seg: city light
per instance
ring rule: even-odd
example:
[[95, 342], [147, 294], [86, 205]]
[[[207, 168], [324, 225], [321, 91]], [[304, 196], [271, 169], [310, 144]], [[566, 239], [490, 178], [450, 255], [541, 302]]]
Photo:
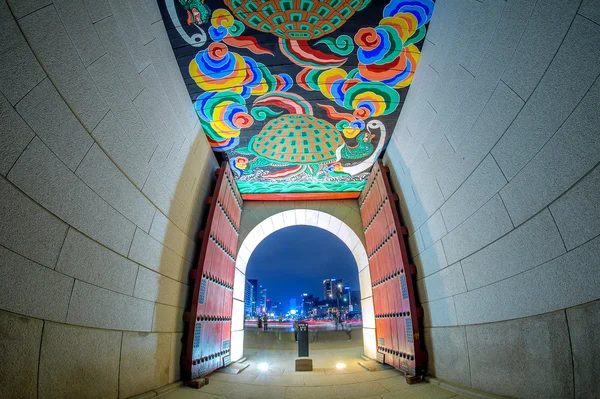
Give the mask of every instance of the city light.
[[296, 315], [297, 311], [295, 310], [290, 310], [290, 314], [295, 315]]
[[338, 284], [338, 288], [341, 288], [342, 287], [341, 284]]
[[267, 371], [269, 369], [269, 365], [266, 363], [261, 363], [258, 365], [258, 369], [261, 371]]
[[346, 364], [342, 363], [337, 363], [335, 367], [339, 370], [344, 369], [346, 368]]

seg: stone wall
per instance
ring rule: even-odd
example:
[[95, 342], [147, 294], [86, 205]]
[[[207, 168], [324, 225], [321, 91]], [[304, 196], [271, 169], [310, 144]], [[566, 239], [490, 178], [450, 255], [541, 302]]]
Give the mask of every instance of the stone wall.
[[418, 270], [420, 299], [423, 303], [431, 373], [446, 380], [480, 390], [517, 397], [599, 397], [598, 374], [600, 291], [600, 142], [600, 4], [599, 0], [570, 1], [508, 1], [438, 0], [415, 77], [384, 160], [394, 172], [395, 187], [401, 198], [401, 212], [410, 234], [410, 250]]
[[69, 0], [0, 0], [0, 310], [0, 398], [65, 397], [129, 397], [178, 380], [182, 329], [182, 314], [188, 290], [188, 273], [197, 251], [195, 237], [205, 210], [204, 200], [211, 187], [216, 162], [199, 124], [175, 60], [155, 1]]

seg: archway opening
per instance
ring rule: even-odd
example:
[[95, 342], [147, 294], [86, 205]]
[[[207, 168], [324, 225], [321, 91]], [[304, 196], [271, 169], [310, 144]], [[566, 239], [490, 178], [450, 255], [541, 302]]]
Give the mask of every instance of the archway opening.
[[[357, 264], [348, 246], [337, 236], [322, 228], [304, 225], [298, 225], [284, 228], [266, 237], [256, 248], [249, 259], [246, 271], [245, 298], [245, 338], [246, 348], [265, 344], [276, 347], [292, 347], [292, 334], [295, 321], [304, 321], [309, 324], [312, 342], [318, 346], [324, 342], [330, 342], [334, 346], [362, 346], [362, 315], [360, 309], [360, 291]], [[266, 336], [275, 342], [255, 342], [260, 332], [272, 332]]]
[[[260, 223], [242, 240], [236, 264], [236, 278], [234, 284], [234, 307], [232, 323], [232, 339], [231, 346], [232, 360], [243, 356], [243, 345], [245, 332], [244, 325], [245, 314], [244, 305], [246, 283], [249, 261], [261, 243], [276, 232], [286, 236], [284, 229], [292, 226], [311, 227], [331, 236], [335, 240], [336, 246], [345, 246], [344, 254], [350, 255], [353, 260], [351, 264], [349, 255], [346, 269], [356, 267], [352, 273], [354, 284], [359, 292], [362, 327], [362, 331], [358, 332], [361, 328], [355, 328], [355, 338], [362, 334], [363, 353], [368, 356], [374, 358], [376, 345], [374, 330], [374, 317], [372, 295], [366, 250], [360, 239], [350, 227], [336, 217], [324, 212], [305, 209], [296, 209], [275, 214], [267, 218]], [[285, 248], [274, 248], [267, 240], [265, 248], [274, 251], [281, 250], [285, 252]], [[320, 278], [321, 292], [323, 289], [323, 276], [318, 274], [317, 283]], [[289, 259], [292, 254], [288, 253], [281, 260]], [[277, 241], [275, 234], [271, 239]], [[332, 297], [336, 302], [337, 310], [337, 297]], [[347, 285], [342, 285], [342, 292]], [[329, 276], [329, 279], [339, 277]], [[335, 329], [335, 318], [333, 324]], [[351, 297], [346, 300], [351, 301]], [[358, 284], [356, 281], [358, 275]]]

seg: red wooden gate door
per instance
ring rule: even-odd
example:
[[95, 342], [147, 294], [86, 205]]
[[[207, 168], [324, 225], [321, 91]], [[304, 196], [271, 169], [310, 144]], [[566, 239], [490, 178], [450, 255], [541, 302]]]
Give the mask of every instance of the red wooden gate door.
[[410, 375], [421, 375], [425, 372], [426, 354], [422, 349], [419, 330], [419, 319], [422, 315], [422, 309], [417, 306], [414, 286], [415, 266], [409, 263], [404, 239], [406, 228], [401, 226], [396, 207], [397, 195], [392, 192], [388, 177], [389, 169], [379, 161], [374, 167], [364, 189], [359, 198], [359, 202], [369, 261], [375, 315], [378, 359]]
[[182, 376], [184, 380], [191, 380], [205, 375], [228, 364], [230, 360], [231, 321], [233, 301], [233, 288], [241, 212], [243, 202], [228, 164], [224, 162], [216, 172], [217, 182], [213, 195], [206, 200], [210, 205], [205, 229], [198, 236], [202, 241], [198, 265], [191, 272], [190, 277], [193, 282], [192, 298], [184, 317], [186, 324], [183, 356], [182, 357]]

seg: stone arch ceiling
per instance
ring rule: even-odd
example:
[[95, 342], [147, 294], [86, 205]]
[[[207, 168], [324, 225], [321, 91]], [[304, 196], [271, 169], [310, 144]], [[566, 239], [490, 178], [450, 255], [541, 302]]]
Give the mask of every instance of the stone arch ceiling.
[[373, 164], [386, 147], [399, 115], [418, 61], [422, 44], [434, 6], [433, 0], [399, 0], [381, 1], [359, 0], [224, 0], [168, 0], [159, 3], [177, 61], [200, 122], [214, 151], [228, 161], [236, 174], [241, 193], [361, 191]]

